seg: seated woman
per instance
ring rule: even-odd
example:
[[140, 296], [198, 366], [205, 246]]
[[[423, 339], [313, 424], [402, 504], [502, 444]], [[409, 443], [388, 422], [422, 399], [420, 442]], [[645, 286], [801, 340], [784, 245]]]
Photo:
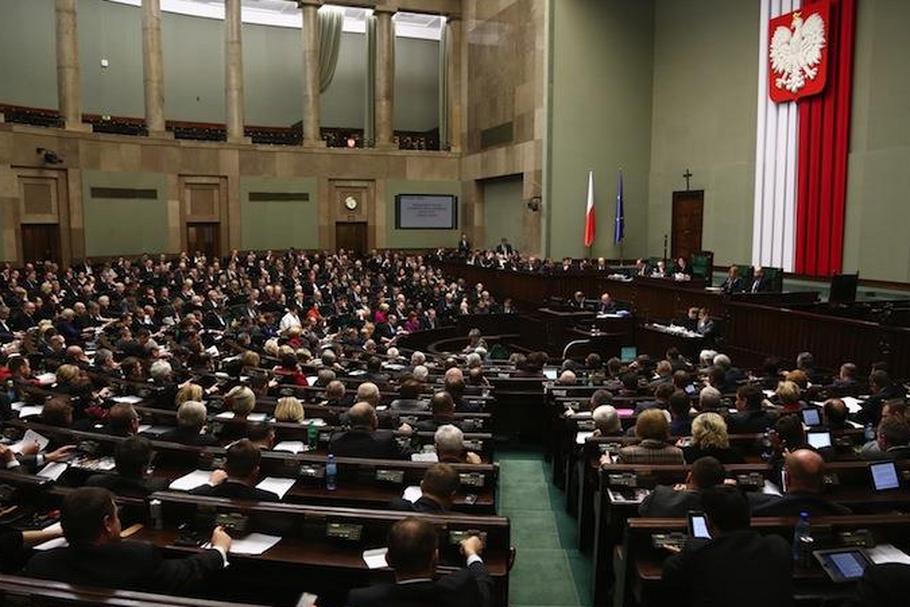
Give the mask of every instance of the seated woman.
[[693, 463], [704, 456], [710, 456], [725, 464], [744, 463], [744, 457], [735, 449], [730, 447], [726, 423], [719, 414], [711, 412], [699, 414], [692, 422], [692, 443], [683, 447], [683, 452], [686, 463]]
[[224, 397], [225, 410], [233, 412], [233, 419], [246, 419], [248, 415], [252, 412], [256, 404], [256, 399], [254, 394], [251, 389], [245, 386], [236, 386], [229, 391]]
[[778, 385], [776, 392], [772, 398], [772, 402], [778, 406], [785, 412], [796, 412], [805, 407], [805, 403], [800, 399], [801, 393], [799, 386], [795, 383], [791, 381], [781, 381]]
[[299, 399], [290, 395], [289, 397], [283, 397], [278, 399], [275, 409], [274, 414], [275, 421], [279, 422], [294, 423], [302, 423], [305, 418], [305, 411], [303, 406]]
[[309, 386], [308, 381], [299, 364], [295, 351], [287, 345], [280, 348], [280, 364], [273, 368], [273, 373], [280, 384], [302, 386]]
[[646, 410], [638, 415], [635, 427], [635, 436], [640, 439], [639, 444], [623, 447], [618, 454], [618, 459], [621, 463], [630, 464], [684, 464], [683, 450], [666, 442], [669, 437], [669, 424], [665, 411], [655, 408]]
[[204, 389], [198, 384], [187, 382], [179, 388], [175, 397], [175, 408], [179, 410], [180, 406], [187, 401], [203, 401]]

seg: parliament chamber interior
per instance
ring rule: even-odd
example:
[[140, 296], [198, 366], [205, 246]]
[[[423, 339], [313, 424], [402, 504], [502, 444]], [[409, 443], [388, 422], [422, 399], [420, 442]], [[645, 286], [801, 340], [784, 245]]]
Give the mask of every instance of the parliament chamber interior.
[[0, 604], [25, 606], [220, 607], [629, 607], [696, 606], [893, 607], [910, 605], [910, 211], [909, 2], [892, 0], [1, 0], [0, 13]]

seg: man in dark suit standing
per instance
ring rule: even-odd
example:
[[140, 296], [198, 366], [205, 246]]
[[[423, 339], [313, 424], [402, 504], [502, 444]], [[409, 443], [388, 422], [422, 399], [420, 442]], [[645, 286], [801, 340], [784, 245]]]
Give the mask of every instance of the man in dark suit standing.
[[438, 533], [433, 524], [426, 520], [408, 517], [394, 524], [389, 532], [387, 560], [395, 573], [395, 583], [351, 590], [346, 603], [347, 607], [414, 607], [428, 605], [447, 607], [491, 607], [493, 581], [487, 573], [481, 557], [483, 546], [479, 537], [472, 536], [461, 542], [461, 551], [466, 559], [466, 568], [435, 580], [438, 557]]
[[330, 452], [339, 457], [358, 457], [384, 459], [402, 459], [405, 454], [397, 442], [394, 433], [389, 430], [378, 430], [378, 418], [374, 409], [368, 402], [358, 402], [349, 409], [348, 416], [351, 429], [332, 436], [330, 443]]
[[220, 527], [215, 527], [211, 539], [212, 548], [188, 557], [177, 559], [164, 559], [155, 546], [139, 542], [121, 541], [121, 524], [113, 494], [106, 489], [95, 487], [81, 487], [72, 492], [64, 499], [61, 511], [62, 528], [69, 545], [36, 554], [26, 565], [24, 572], [26, 576], [59, 581], [76, 585], [108, 587], [148, 592], [183, 594], [197, 590], [206, 579], [227, 565], [227, 555], [231, 545], [231, 537]]
[[507, 238], [502, 238], [500, 244], [496, 246], [495, 252], [502, 254], [511, 255], [515, 252], [513, 246], [509, 242]]
[[470, 252], [471, 247], [470, 243], [467, 238], [466, 234], [462, 233], [457, 248], [459, 254], [466, 257]]
[[460, 486], [459, 475], [451, 465], [444, 463], [437, 463], [428, 469], [420, 483], [421, 497], [414, 502], [401, 498], [394, 499], [390, 505], [393, 510], [409, 511], [430, 514], [446, 514], [451, 508], [454, 497]]
[[261, 489], [254, 486], [258, 476], [261, 457], [260, 449], [248, 439], [243, 439], [234, 443], [227, 451], [224, 470], [217, 470], [213, 471], [208, 485], [204, 485], [191, 491], [192, 494], [223, 498], [275, 502], [280, 500], [279, 496], [273, 492]]
[[681, 552], [667, 559], [664, 564], [662, 578], [667, 590], [681, 593], [682, 604], [695, 605], [735, 605], [742, 607], [788, 606], [792, 604], [792, 552], [787, 541], [776, 535], [763, 536], [750, 529], [750, 513], [748, 500], [738, 489], [730, 487], [717, 487], [703, 492], [702, 501], [712, 539], [689, 538]]

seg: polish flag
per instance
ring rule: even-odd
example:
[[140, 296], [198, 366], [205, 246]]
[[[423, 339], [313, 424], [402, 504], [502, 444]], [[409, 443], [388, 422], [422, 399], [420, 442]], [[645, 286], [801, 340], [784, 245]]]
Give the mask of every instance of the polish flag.
[[593, 171], [589, 171], [585, 222], [584, 241], [585, 247], [591, 247], [595, 238], [595, 230], [596, 224], [594, 204], [594, 192]]

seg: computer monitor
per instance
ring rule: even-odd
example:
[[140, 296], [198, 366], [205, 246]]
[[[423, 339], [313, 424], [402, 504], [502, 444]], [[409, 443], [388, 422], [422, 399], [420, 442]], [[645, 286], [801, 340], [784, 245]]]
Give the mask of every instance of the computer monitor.
[[548, 380], [557, 380], [559, 371], [558, 368], [552, 367], [544, 367], [543, 372], [545, 376]]
[[828, 303], [845, 304], [855, 302], [858, 283], [858, 274], [839, 274], [832, 277], [830, 286]]
[[625, 346], [621, 348], [620, 356], [621, 362], [626, 363], [632, 362], [636, 359], [637, 355], [637, 348], [634, 346]]
[[802, 414], [803, 423], [807, 426], [813, 427], [822, 425], [820, 411], [816, 408], [808, 408], [802, 410], [801, 414]]
[[807, 435], [808, 443], [816, 449], [820, 449], [832, 446], [831, 436], [830, 432], [824, 431], [819, 432], [808, 432]]
[[893, 461], [885, 461], [870, 464], [870, 469], [874, 488], [877, 492], [899, 488], [900, 483], [896, 466]]
[[813, 551], [814, 555], [830, 578], [837, 583], [854, 581], [862, 577], [865, 569], [872, 563], [863, 550], [856, 548], [839, 548], [835, 549]]

